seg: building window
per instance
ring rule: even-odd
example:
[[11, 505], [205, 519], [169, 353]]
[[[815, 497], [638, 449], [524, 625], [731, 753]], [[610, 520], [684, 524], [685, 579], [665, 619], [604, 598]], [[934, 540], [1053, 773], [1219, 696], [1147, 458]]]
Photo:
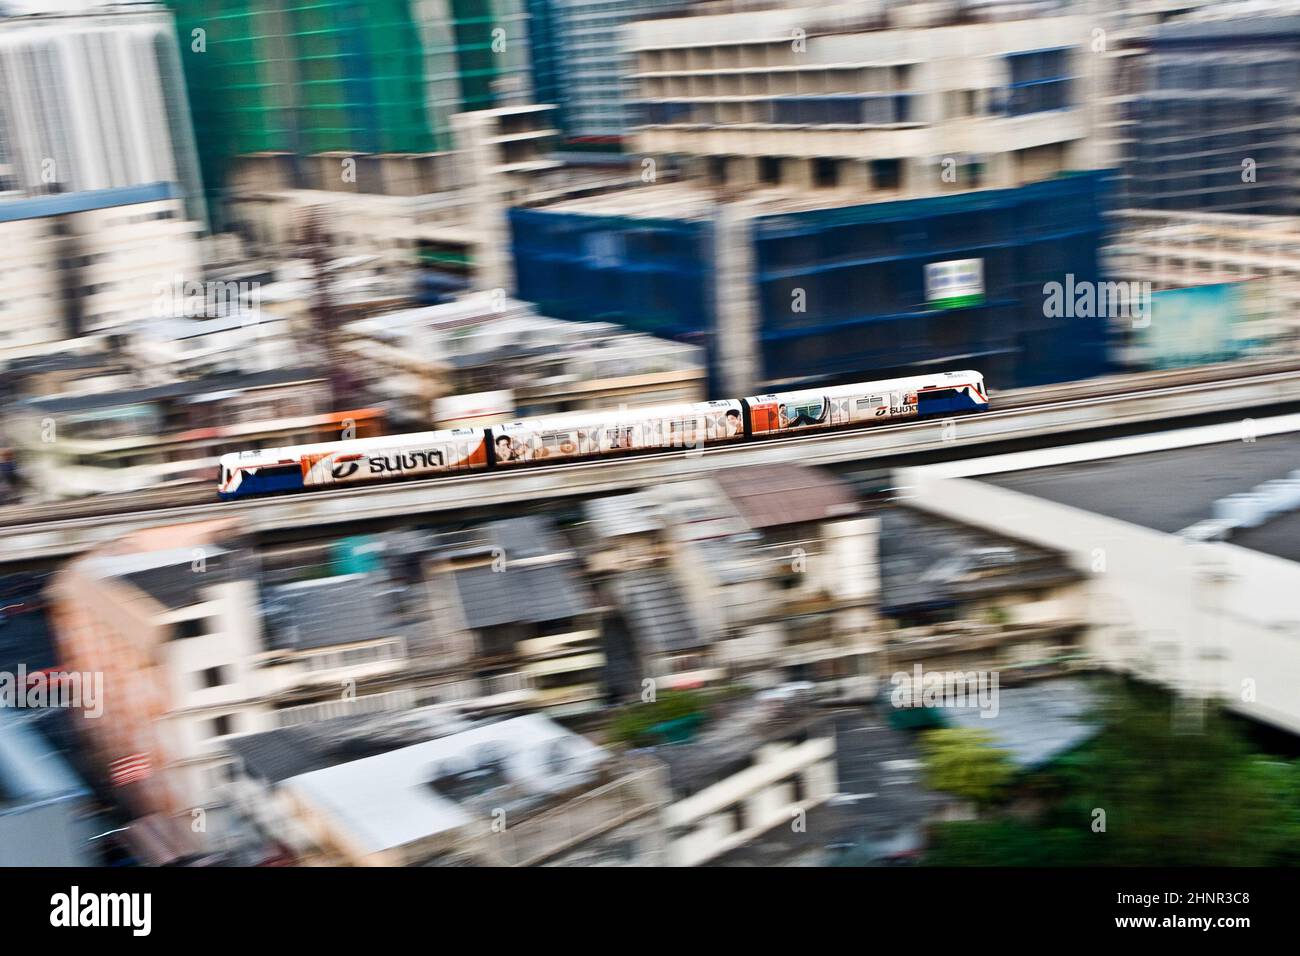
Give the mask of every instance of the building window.
[[871, 160], [871, 172], [873, 188], [883, 190], [891, 190], [899, 188], [901, 180], [901, 161], [896, 159]]
[[814, 185], [819, 188], [833, 188], [839, 184], [839, 162], [832, 158], [819, 157], [814, 160]]
[[210, 689], [226, 685], [229, 681], [226, 679], [224, 667], [219, 666], [205, 668], [200, 672], [203, 688]]
[[762, 183], [776, 185], [780, 183], [781, 160], [777, 157], [764, 156], [759, 158], [759, 178]]
[[175, 623], [172, 629], [172, 639], [180, 639], [198, 637], [205, 634], [204, 619], [192, 619]]
[[211, 722], [211, 737], [223, 737], [228, 735], [233, 732], [233, 722], [232, 715], [227, 714], [213, 718]]

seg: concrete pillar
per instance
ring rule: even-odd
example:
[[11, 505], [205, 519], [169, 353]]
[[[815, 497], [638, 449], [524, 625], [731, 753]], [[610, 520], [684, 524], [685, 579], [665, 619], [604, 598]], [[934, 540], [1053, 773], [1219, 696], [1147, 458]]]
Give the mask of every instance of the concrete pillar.
[[872, 187], [869, 163], [863, 160], [845, 159], [840, 161], [840, 186], [851, 190], [856, 194], [870, 193]]
[[753, 187], [759, 185], [759, 162], [757, 157], [738, 156], [732, 158], [727, 168], [727, 186]]
[[813, 161], [809, 159], [791, 158], [784, 158], [782, 162], [782, 183], [791, 187], [801, 189], [814, 189]]
[[754, 394], [762, 376], [761, 351], [759, 347], [760, 318], [755, 279], [752, 217], [747, 208], [735, 203], [719, 203], [714, 218], [715, 323], [710, 359], [714, 365], [720, 394], [711, 397], [738, 397]]

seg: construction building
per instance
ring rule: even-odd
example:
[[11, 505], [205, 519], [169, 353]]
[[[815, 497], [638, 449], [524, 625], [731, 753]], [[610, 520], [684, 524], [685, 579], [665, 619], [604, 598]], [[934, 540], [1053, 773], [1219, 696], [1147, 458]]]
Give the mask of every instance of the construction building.
[[252, 154], [285, 154], [292, 167], [318, 154], [378, 155], [403, 163], [450, 149], [450, 118], [453, 114], [531, 100], [526, 16], [520, 0], [433, 0], [416, 4], [405, 0], [318, 0], [302, 4], [216, 0], [172, 0], [204, 163], [204, 179], [214, 197], [225, 188], [234, 158]]
[[[1103, 67], [1090, 50], [1087, 18], [1048, 15], [997, 21], [997, 11], [851, 5], [827, 8], [787, 4], [757, 10], [709, 3], [734, 12], [637, 21], [627, 33], [637, 58], [634, 147], [656, 167], [681, 166], [688, 180], [511, 210], [517, 295], [557, 318], [609, 321], [707, 347], [713, 397], [752, 394], [762, 389], [862, 379], [937, 367], [977, 367], [1002, 388], [1089, 377], [1107, 369], [1106, 321], [1091, 316], [1051, 317], [1043, 307], [1046, 282], [1097, 281], [1107, 188], [1095, 142], [1092, 98]], [[955, 278], [965, 291], [950, 296]]]

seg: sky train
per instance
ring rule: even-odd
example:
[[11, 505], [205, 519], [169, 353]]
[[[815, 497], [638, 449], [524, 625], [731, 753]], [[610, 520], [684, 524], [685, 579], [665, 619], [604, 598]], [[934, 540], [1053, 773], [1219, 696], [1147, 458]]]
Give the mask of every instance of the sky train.
[[477, 428], [461, 428], [225, 454], [219, 459], [218, 496], [223, 500], [349, 485], [498, 470], [651, 451], [683, 450], [903, 419], [943, 416], [986, 410], [989, 402], [981, 373], [967, 370], [756, 396], [749, 398], [621, 409], [580, 411]]

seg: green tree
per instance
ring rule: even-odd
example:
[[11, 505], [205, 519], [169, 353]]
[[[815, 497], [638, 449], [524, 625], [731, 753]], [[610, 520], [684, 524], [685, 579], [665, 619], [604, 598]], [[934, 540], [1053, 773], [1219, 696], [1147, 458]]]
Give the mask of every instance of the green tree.
[[959, 728], [926, 731], [921, 738], [929, 786], [974, 801], [984, 807], [1001, 797], [1017, 771], [1007, 752], [993, 746], [993, 739], [983, 732]]
[[[1282, 861], [1300, 826], [1300, 807], [1293, 796], [1296, 773], [1292, 764], [1255, 755], [1237, 727], [1213, 705], [1206, 704], [1200, 720], [1182, 723], [1175, 711], [1177, 699], [1151, 688], [1118, 684], [1102, 714], [1103, 731], [1058, 766], [1064, 795], [1048, 823], [1088, 828], [1095, 838], [1097, 862], [1113, 865], [1215, 866], [1258, 865]], [[1104, 829], [1093, 826], [1100, 810], [1104, 813]]]
[[703, 714], [707, 701], [703, 695], [693, 691], [663, 691], [653, 701], [637, 703], [624, 708], [614, 719], [610, 728], [610, 735], [614, 740], [637, 746], [659, 742], [652, 731], [655, 727], [672, 721]]

